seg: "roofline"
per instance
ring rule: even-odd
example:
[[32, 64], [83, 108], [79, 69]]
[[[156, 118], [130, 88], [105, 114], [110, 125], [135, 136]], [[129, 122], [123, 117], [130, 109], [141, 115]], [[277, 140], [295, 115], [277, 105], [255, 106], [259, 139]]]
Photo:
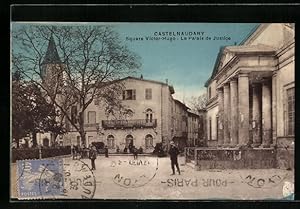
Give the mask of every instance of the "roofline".
[[263, 24], [259, 24], [253, 28], [245, 38], [241, 41], [239, 45], [244, 45], [247, 40], [251, 38], [249, 37], [252, 37], [258, 29], [260, 26], [261, 28]]
[[163, 85], [170, 86], [169, 84], [159, 81], [152, 80], [141, 78], [143, 79], [131, 76], [126, 76], [128, 77], [125, 77], [118, 80], [120, 81], [128, 79], [132, 79], [142, 81], [150, 82]]
[[225, 46], [221, 46], [220, 48], [217, 56], [216, 59], [212, 73], [209, 79], [206, 81], [204, 86], [207, 87], [208, 87], [209, 84], [216, 73], [220, 59], [221, 59], [223, 52], [225, 48]]
[[190, 108], [182, 102], [176, 99], [174, 99], [174, 101], [185, 107], [188, 111], [188, 108], [190, 110], [192, 108]]

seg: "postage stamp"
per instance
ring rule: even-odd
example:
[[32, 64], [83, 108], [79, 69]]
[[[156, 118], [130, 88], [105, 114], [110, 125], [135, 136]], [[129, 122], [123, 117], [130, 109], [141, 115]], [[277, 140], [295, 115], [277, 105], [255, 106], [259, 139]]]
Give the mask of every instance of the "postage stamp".
[[27, 160], [17, 161], [18, 191], [18, 199], [57, 199], [70, 198], [74, 199], [78, 198], [83, 199], [92, 199], [96, 189], [96, 183], [94, 175], [87, 164], [80, 160], [72, 161], [69, 163], [64, 163], [63, 159], [56, 159], [52, 160]]
[[18, 185], [18, 197], [21, 199], [33, 199], [46, 198], [50, 198], [61, 195], [63, 191], [64, 183], [63, 160], [56, 159], [54, 160], [27, 160], [17, 161]]

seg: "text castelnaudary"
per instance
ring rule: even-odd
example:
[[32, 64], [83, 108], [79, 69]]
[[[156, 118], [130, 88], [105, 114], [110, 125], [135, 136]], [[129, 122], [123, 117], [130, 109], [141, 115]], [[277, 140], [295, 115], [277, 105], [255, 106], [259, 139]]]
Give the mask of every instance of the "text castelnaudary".
[[157, 36], [196, 36], [194, 35], [200, 36], [198, 35], [203, 36], [204, 34], [204, 32], [154, 32], [154, 35]]

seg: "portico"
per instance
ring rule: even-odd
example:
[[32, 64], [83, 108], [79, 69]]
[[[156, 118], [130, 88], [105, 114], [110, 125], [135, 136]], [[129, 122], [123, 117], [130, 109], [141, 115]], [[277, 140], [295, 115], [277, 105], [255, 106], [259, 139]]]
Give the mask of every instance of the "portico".
[[271, 72], [239, 72], [218, 86], [218, 99], [219, 111], [218, 115], [219, 119], [218, 132], [218, 136], [224, 136], [224, 140], [219, 140], [218, 143], [219, 147], [231, 147], [231, 148], [249, 145], [253, 147], [258, 147], [269, 148], [272, 143], [272, 93], [271, 95], [272, 87]]

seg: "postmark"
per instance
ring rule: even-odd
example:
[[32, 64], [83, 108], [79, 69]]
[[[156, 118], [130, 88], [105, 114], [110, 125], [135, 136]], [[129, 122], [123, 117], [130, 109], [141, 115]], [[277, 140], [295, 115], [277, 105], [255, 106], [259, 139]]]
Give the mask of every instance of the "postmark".
[[150, 182], [154, 179], [157, 173], [158, 167], [158, 158], [156, 157], [151, 157], [145, 158], [141, 157], [138, 159], [126, 159], [122, 160], [112, 161], [110, 166], [112, 169], [112, 179], [114, 183], [121, 187], [126, 188], [136, 188], [144, 186]]
[[96, 189], [96, 180], [94, 175], [92, 171], [86, 163], [80, 160], [75, 160], [73, 161], [65, 162], [64, 165], [64, 182], [63, 197], [69, 198], [82, 199], [92, 199], [94, 196]]
[[242, 179], [242, 183], [244, 183], [251, 187], [256, 188], [270, 188], [278, 186], [279, 184], [283, 182], [283, 180], [287, 178], [288, 174], [288, 173], [277, 174], [273, 174], [271, 173], [267, 175], [259, 174], [252, 174], [244, 175], [240, 174], [240, 178]]

